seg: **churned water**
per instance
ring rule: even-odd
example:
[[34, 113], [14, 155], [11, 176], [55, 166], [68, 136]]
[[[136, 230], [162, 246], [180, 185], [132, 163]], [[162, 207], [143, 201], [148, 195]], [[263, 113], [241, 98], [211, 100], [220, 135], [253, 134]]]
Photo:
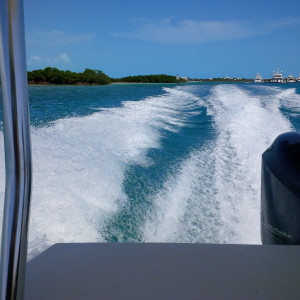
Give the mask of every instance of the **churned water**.
[[[176, 242], [199, 243], [260, 243], [260, 176], [261, 154], [281, 132], [300, 130], [300, 84], [265, 85], [257, 84], [201, 84], [182, 85], [138, 84], [97, 86], [29, 86], [32, 130], [33, 170], [33, 185], [29, 243], [29, 259], [56, 242]], [[0, 151], [1, 163], [1, 202], [4, 196], [3, 145]], [[3, 135], [1, 130], [1, 144], [3, 144]]]

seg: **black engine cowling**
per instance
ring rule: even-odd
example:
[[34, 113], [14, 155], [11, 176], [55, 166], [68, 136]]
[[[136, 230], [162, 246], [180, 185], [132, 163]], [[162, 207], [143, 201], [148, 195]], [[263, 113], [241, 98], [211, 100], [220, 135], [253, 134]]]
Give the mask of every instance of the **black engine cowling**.
[[263, 244], [300, 244], [300, 134], [294, 132], [290, 132], [278, 136], [269, 149], [264, 152], [262, 156], [262, 175], [261, 198], [261, 238]]

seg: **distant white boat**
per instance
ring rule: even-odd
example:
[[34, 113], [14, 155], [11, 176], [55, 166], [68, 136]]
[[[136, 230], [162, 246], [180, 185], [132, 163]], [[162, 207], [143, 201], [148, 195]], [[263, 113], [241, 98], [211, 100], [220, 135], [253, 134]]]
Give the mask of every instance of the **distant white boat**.
[[283, 83], [284, 81], [283, 74], [282, 76], [282, 71], [276, 70], [278, 71], [274, 71], [273, 74], [273, 79], [272, 77], [271, 82], [278, 83]]
[[286, 82], [291, 83], [293, 83], [297, 81], [297, 80], [293, 75], [289, 75], [286, 80]]
[[255, 76], [254, 82], [259, 83], [263, 82], [262, 81], [262, 77], [260, 73], [257, 73], [256, 78]]

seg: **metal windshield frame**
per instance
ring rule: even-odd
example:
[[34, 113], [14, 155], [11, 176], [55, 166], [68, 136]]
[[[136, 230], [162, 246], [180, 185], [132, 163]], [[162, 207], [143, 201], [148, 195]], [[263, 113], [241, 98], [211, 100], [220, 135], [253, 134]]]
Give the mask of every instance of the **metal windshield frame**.
[[5, 201], [3, 219], [1, 253], [0, 286], [0, 300], [9, 299], [23, 299], [27, 251], [27, 244], [29, 213], [31, 192], [32, 171], [31, 168], [31, 152], [30, 129], [26, 61], [24, 31], [23, 0], [0, 0], [0, 56], [1, 78], [3, 110], [3, 125], [5, 156], [5, 171], [6, 175], [5, 192]]

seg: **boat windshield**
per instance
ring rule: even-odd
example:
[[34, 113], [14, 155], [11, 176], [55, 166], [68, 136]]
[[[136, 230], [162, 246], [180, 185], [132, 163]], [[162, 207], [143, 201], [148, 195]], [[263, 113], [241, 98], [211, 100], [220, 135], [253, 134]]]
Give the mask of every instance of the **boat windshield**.
[[[55, 243], [88, 242], [158, 242], [260, 244], [260, 187], [261, 155], [279, 134], [292, 130], [300, 130], [299, 113], [300, 93], [299, 82], [287, 82], [286, 74], [298, 74], [296, 51], [289, 51], [289, 36], [297, 36], [299, 29], [294, 8], [286, 6], [283, 10], [276, 5], [270, 6], [257, 0], [233, 5], [232, 1], [209, 1], [205, 4], [191, 0], [182, 5], [182, 1], [159, 1], [150, 5], [142, 1], [91, 1], [89, 5], [55, 0], [41, 2], [25, 1], [25, 26], [30, 114], [32, 142], [33, 184], [27, 259], [31, 259]], [[4, 166], [3, 125], [0, 121], [0, 197], [3, 202], [5, 181]], [[279, 65], [285, 72], [272, 72]], [[274, 54], [274, 44], [279, 45], [276, 49], [278, 56]], [[299, 3], [293, 0], [294, 6], [299, 7]]]

